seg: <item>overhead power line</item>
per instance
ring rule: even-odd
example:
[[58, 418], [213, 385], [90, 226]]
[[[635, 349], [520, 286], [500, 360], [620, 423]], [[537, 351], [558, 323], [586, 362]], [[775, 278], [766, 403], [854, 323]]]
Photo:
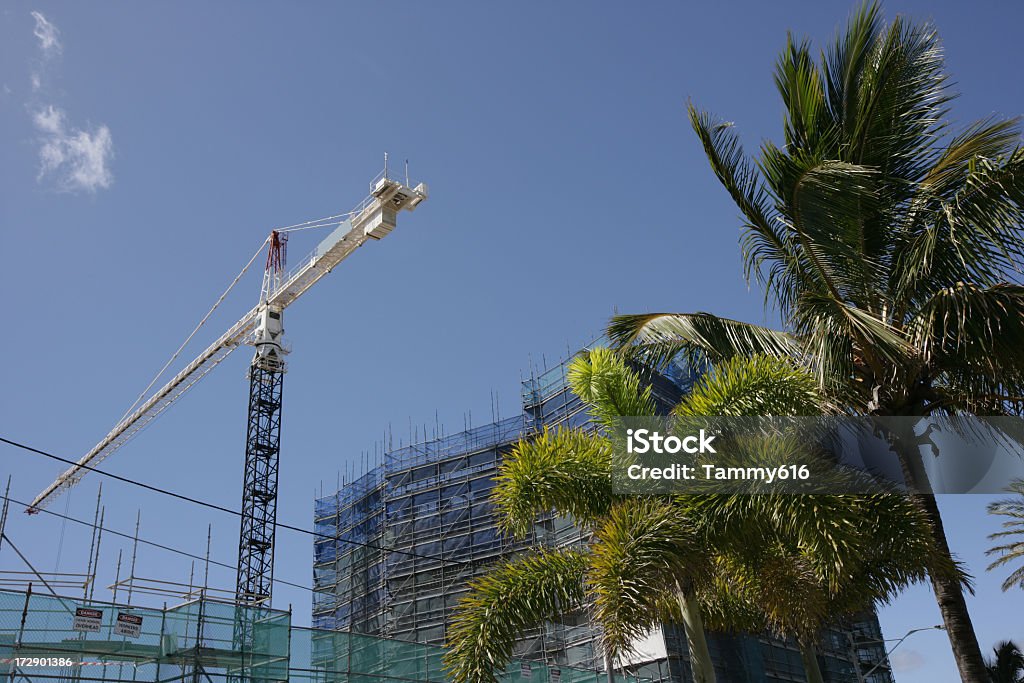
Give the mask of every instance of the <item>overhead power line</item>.
[[[105, 526], [45, 509], [39, 511], [45, 514], [86, 526], [96, 530], [101, 530], [105, 533], [131, 540], [166, 551], [174, 553], [193, 559], [202, 561], [220, 567], [235, 570], [236, 566], [205, 557], [177, 548], [146, 539], [140, 536], [117, 531]], [[280, 584], [311, 591], [315, 590], [308, 586], [281, 579], [275, 577], [274, 582]], [[11, 502], [20, 505], [30, 505], [9, 496]]]
[[[221, 505], [205, 501], [85, 465], [80, 465], [76, 462], [13, 440], [0, 436], [0, 441], [16, 448], [68, 464], [76, 465], [82, 469], [128, 484], [193, 504], [215, 510], [238, 517], [242, 516], [241, 512]], [[406, 550], [384, 548], [374, 544], [322, 534], [313, 530], [278, 522], [276, 527], [309, 535], [315, 538], [330, 540], [368, 549], [396, 553], [404, 556], [475, 568], [478, 564], [473, 561], [458, 560], [434, 555], [425, 555]], [[38, 512], [28, 507], [27, 511]]]

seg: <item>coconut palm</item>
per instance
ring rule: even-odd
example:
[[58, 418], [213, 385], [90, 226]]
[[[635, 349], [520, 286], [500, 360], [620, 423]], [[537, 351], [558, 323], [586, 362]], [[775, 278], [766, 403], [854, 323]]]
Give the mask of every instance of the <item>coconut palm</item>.
[[[1006, 518], [1002, 523], [1003, 530], [989, 536], [989, 540], [1006, 539], [1010, 541], [996, 546], [987, 551], [988, 555], [999, 555], [999, 557], [989, 565], [988, 570], [993, 570], [1011, 562], [1024, 559], [1024, 480], [1016, 480], [1006, 489], [1016, 495], [1012, 498], [1003, 499], [989, 504], [988, 509], [989, 514], [1002, 516]], [[1009, 575], [1002, 585], [1002, 590], [1006, 591], [1015, 585], [1024, 588], [1024, 563]]]
[[[558, 430], [521, 442], [503, 464], [494, 495], [504, 530], [521, 535], [532, 529], [537, 513], [554, 509], [592, 532], [587, 547], [544, 551], [509, 560], [475, 582], [457, 610], [449, 640], [448, 664], [457, 683], [488, 681], [508, 662], [516, 636], [531, 626], [587, 606], [602, 626], [607, 663], [653, 626], [666, 621], [682, 622], [687, 636], [695, 681], [715, 681], [704, 633], [704, 613], [710, 614], [717, 628], [768, 630], [800, 640], [811, 681], [821, 680], [813, 645], [823, 626], [890, 597], [897, 589], [923, 576], [924, 556], [933, 551], [919, 514], [900, 496], [748, 496], [726, 495], [643, 497], [615, 496], [610, 483], [611, 445], [606, 438], [580, 430]], [[785, 360], [757, 358], [725, 362], [702, 380], [674, 411], [676, 415], [751, 415], [767, 409], [778, 415], [818, 411], [814, 379]], [[651, 415], [655, 411], [649, 392], [620, 359], [600, 348], [572, 362], [569, 375], [574, 392], [588, 403], [597, 421], [608, 429], [619, 416]]]
[[989, 661], [987, 668], [991, 683], [1022, 683], [1024, 679], [1024, 655], [1012, 641], [1002, 641], [993, 649], [994, 657]]
[[[740, 209], [746, 276], [764, 286], [766, 306], [780, 315], [781, 331], [704, 313], [631, 315], [614, 318], [608, 332], [615, 344], [655, 363], [683, 353], [707, 361], [762, 354], [792, 358], [813, 371], [824, 394], [853, 413], [893, 416], [925, 416], [935, 414], [1021, 414], [1024, 398], [1024, 288], [1019, 283], [1024, 231], [1024, 158], [1016, 120], [989, 118], [954, 132], [944, 120], [952, 97], [935, 28], [898, 18], [886, 27], [876, 3], [862, 6], [817, 61], [808, 43], [789, 39], [775, 67], [775, 81], [785, 106], [784, 145], [764, 142], [756, 159], [746, 158], [734, 129], [690, 105], [689, 116], [713, 170]], [[934, 566], [930, 577], [963, 681], [984, 681], [984, 665], [958, 577]], [[927, 517], [934, 541], [948, 566], [949, 550], [934, 497], [920, 496], [914, 499]], [[919, 492], [931, 490], [911, 448], [895, 443], [908, 482]]]

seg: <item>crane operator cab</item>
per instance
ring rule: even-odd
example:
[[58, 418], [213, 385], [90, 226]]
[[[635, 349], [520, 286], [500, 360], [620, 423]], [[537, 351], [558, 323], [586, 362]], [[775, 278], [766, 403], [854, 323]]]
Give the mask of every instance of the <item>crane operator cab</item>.
[[283, 335], [284, 331], [281, 311], [264, 304], [258, 315], [252, 343], [255, 348], [254, 364], [258, 364], [262, 369], [278, 372], [283, 372], [285, 367], [284, 356], [287, 352], [283, 344]]

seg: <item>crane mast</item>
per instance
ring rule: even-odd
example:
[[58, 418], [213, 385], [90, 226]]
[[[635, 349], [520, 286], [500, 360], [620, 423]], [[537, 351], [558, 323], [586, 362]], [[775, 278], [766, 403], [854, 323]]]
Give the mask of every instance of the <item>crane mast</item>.
[[283, 345], [283, 307], [269, 303], [283, 276], [286, 257], [287, 236], [274, 231], [270, 237], [262, 291], [252, 343], [255, 349], [248, 373], [250, 384], [236, 584], [236, 601], [242, 604], [259, 605], [269, 601], [272, 593], [278, 481], [283, 380], [286, 367], [284, 357], [287, 352]]
[[[407, 177], [403, 181], [387, 171], [385, 156], [385, 170], [370, 183], [370, 193], [316, 248], [290, 271], [285, 270], [287, 234], [275, 231], [269, 238], [268, 256], [259, 303], [119, 423], [98, 443], [37, 496], [26, 511], [32, 513], [47, 506], [64, 491], [76, 484], [87, 472], [124, 445], [149, 424], [240, 345], [252, 345], [255, 349], [249, 370], [249, 396], [236, 594], [239, 605], [269, 606], [272, 593], [280, 445], [282, 388], [287, 350], [283, 341], [283, 314], [285, 309], [366, 241], [382, 239], [394, 229], [399, 211], [413, 211], [429, 194], [424, 182], [412, 187]], [[234, 636], [243, 646], [250, 641], [251, 635], [245, 627]]]

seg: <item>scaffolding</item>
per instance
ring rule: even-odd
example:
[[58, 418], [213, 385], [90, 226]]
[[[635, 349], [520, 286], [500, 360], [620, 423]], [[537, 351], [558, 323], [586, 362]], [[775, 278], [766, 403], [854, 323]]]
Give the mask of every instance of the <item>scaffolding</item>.
[[316, 501], [316, 531], [329, 537], [315, 543], [314, 590], [314, 625], [323, 628], [343, 629], [437, 645], [445, 642], [446, 621], [468, 581], [496, 559], [528, 547], [536, 539], [514, 540], [499, 535], [489, 496], [498, 464], [513, 443], [528, 432], [523, 415], [386, 453], [382, 463], [336, 494]]
[[[442, 661], [443, 648], [363, 635], [290, 626], [290, 612], [232, 604], [203, 597], [174, 606], [156, 609], [32, 593], [0, 590], [0, 676], [9, 681], [105, 681], [113, 683], [169, 683], [180, 681], [211, 683], [232, 680], [315, 683], [441, 683], [447, 680]], [[514, 661], [498, 677], [504, 683], [606, 683], [604, 673]], [[233, 637], [240, 621], [253, 635], [252, 648], [239, 649]], [[619, 675], [615, 683], [640, 683], [636, 677]]]

